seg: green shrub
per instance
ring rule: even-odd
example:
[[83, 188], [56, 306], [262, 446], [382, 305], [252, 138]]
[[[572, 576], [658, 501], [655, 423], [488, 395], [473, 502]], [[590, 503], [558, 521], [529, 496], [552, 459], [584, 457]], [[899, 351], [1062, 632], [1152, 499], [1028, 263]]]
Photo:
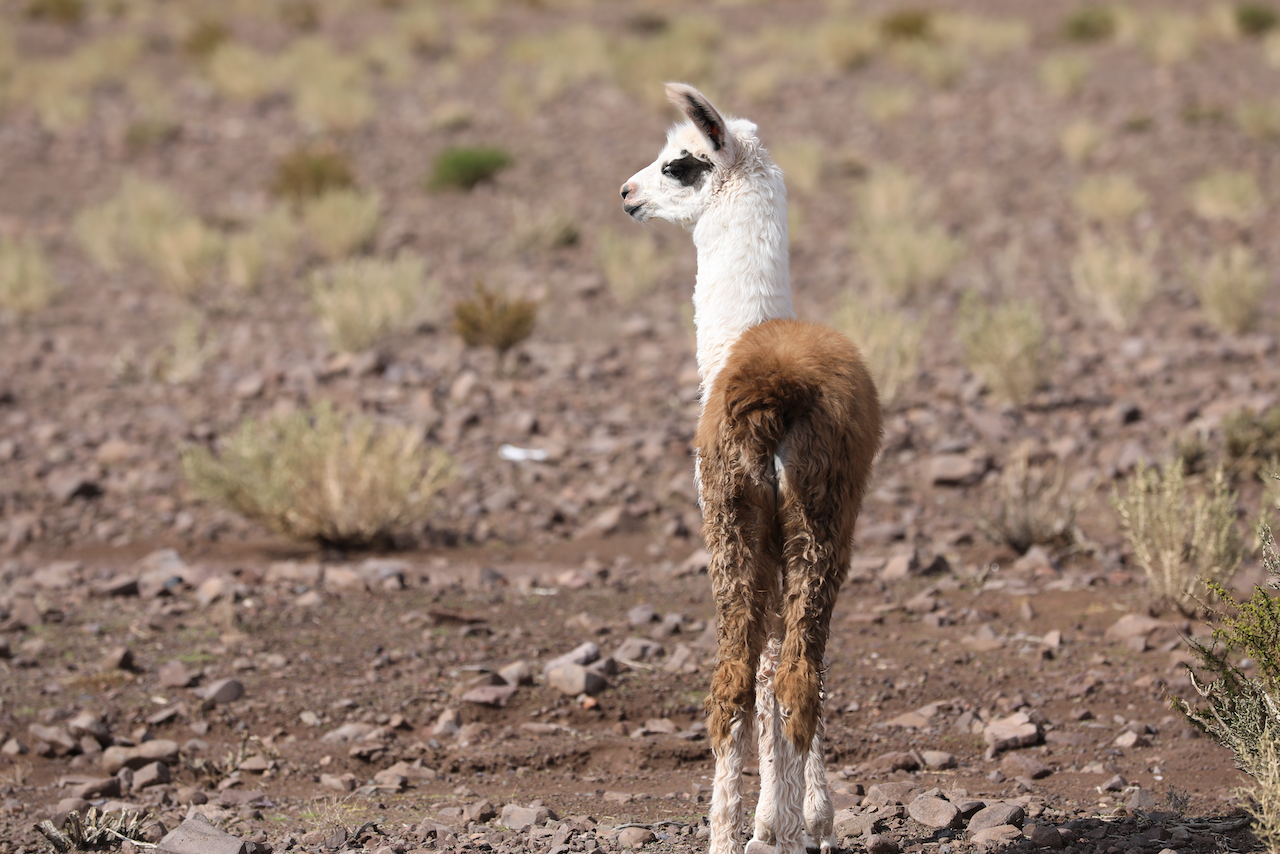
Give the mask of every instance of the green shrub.
[[288, 537], [340, 547], [386, 546], [423, 524], [435, 494], [452, 479], [450, 460], [441, 449], [424, 447], [421, 430], [408, 426], [380, 426], [365, 416], [344, 417], [325, 401], [310, 409], [260, 421], [247, 419], [221, 442], [217, 454], [203, 447], [188, 447], [182, 454], [183, 471], [196, 494], [226, 506], [245, 517]]
[[1158, 612], [1172, 606], [1190, 616], [1208, 599], [1220, 594], [1221, 584], [1229, 580], [1238, 568], [1245, 548], [1235, 526], [1237, 500], [1221, 470], [1215, 473], [1209, 493], [1192, 496], [1185, 481], [1181, 464], [1167, 466], [1165, 471], [1140, 463], [1127, 482], [1127, 495], [1114, 494], [1110, 502], [1119, 515], [1122, 529], [1133, 553], [1134, 562], [1146, 572], [1151, 609]]
[[[1256, 586], [1250, 599], [1240, 604], [1221, 585], [1214, 583], [1209, 587], [1234, 614], [1218, 612], [1219, 627], [1214, 630], [1210, 645], [1190, 638], [1188, 644], [1204, 676], [1187, 667], [1193, 686], [1208, 707], [1194, 708], [1185, 700], [1174, 697], [1173, 706], [1185, 715], [1191, 723], [1212, 736], [1234, 753], [1236, 766], [1273, 790], [1280, 782], [1276, 766], [1276, 740], [1280, 735], [1280, 603], [1261, 586]], [[1270, 579], [1268, 586], [1276, 586], [1280, 579], [1280, 558], [1270, 529], [1263, 526], [1259, 533], [1263, 543], [1262, 564]], [[1233, 653], [1243, 654], [1252, 661], [1257, 673], [1251, 677], [1230, 660]]]
[[888, 13], [880, 19], [879, 26], [881, 33], [887, 40], [894, 41], [923, 40], [931, 38], [933, 34], [933, 13], [927, 9], [907, 8]]
[[488, 290], [482, 282], [476, 282], [474, 297], [458, 301], [454, 305], [454, 329], [468, 346], [486, 346], [494, 348], [498, 357], [498, 370], [501, 372], [506, 353], [513, 347], [530, 336], [536, 322], [536, 304], [531, 301], [511, 298]]
[[271, 185], [271, 192], [296, 204], [306, 199], [320, 196], [329, 191], [347, 189], [355, 187], [355, 179], [350, 157], [344, 152], [325, 146], [304, 146], [292, 150], [277, 162], [276, 173]]
[[1235, 8], [1235, 22], [1240, 33], [1252, 37], [1259, 37], [1265, 35], [1274, 29], [1280, 21], [1274, 8], [1269, 5], [1258, 3], [1247, 2], [1238, 4]]
[[1113, 10], [1105, 6], [1090, 5], [1085, 6], [1070, 13], [1063, 22], [1063, 33], [1070, 40], [1080, 42], [1095, 42], [1111, 38], [1116, 31], [1116, 18]]
[[511, 165], [512, 159], [504, 150], [493, 147], [450, 147], [437, 156], [427, 187], [432, 190], [458, 189], [469, 190], [481, 182], [491, 180], [501, 170]]

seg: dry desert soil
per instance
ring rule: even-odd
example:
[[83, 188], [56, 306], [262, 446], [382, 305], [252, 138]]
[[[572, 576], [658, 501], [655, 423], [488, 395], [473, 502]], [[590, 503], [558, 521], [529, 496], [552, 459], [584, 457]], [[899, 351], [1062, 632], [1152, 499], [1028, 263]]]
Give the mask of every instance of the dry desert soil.
[[[1193, 492], [1226, 464], [1244, 539], [1269, 502], [1259, 460], [1228, 447], [1224, 423], [1280, 403], [1280, 42], [1275, 32], [1248, 33], [1232, 3], [1139, 2], [1106, 8], [1067, 2], [606, 2], [546, 0], [200, 2], [0, 0], [0, 853], [53, 851], [34, 825], [91, 806], [147, 813], [136, 851], [184, 823], [207, 820], [255, 851], [704, 851], [712, 757], [700, 720], [715, 638], [689, 451], [698, 407], [690, 306], [695, 260], [688, 236], [674, 226], [636, 226], [619, 210], [618, 185], [654, 158], [674, 113], [660, 98], [663, 79], [692, 81], [729, 113], [751, 117], [789, 176], [794, 297], [799, 316], [849, 325], [855, 297], [901, 365], [886, 400], [886, 433], [848, 578], [832, 623], [826, 707], [827, 763], [844, 851], [1256, 851], [1230, 753], [1189, 726], [1169, 700], [1192, 695], [1185, 638], [1213, 627], [1171, 611], [1149, 616], [1150, 590], [1109, 501], [1139, 464], [1186, 460]], [[455, 478], [389, 551], [340, 550], [287, 539], [197, 493], [182, 472], [183, 448], [216, 448], [244, 422], [323, 402], [411, 431], [452, 458]], [[337, 152], [374, 206], [376, 223], [344, 252], [308, 226], [266, 242], [249, 277], [217, 254], [273, 216], [300, 218], [276, 193], [280, 161], [299, 148]], [[344, 254], [422, 259], [421, 298], [367, 343], [346, 348], [321, 321], [308, 281]], [[478, 282], [537, 304], [537, 326], [503, 361], [453, 333], [452, 306]], [[469, 190], [428, 187], [433, 162], [448, 147], [500, 147], [511, 164]], [[1101, 274], [1105, 291], [1144, 274], [1151, 290], [1118, 316], [1079, 287], [1088, 251], [1103, 246], [1129, 253]], [[944, 259], [922, 282], [898, 289], [866, 248], [900, 239], [893, 223], [928, 239], [905, 254]], [[1001, 511], [1038, 507], [1049, 532], [1036, 547], [990, 533]], [[52, 284], [23, 309], [16, 247], [36, 247]], [[873, 230], [874, 187], [907, 186], [905, 211]], [[119, 203], [132, 185], [169, 193], [154, 221]], [[1205, 267], [1237, 256], [1223, 319]], [[1022, 319], [971, 335], [975, 301]], [[571, 685], [545, 665], [573, 652], [588, 666]], [[1009, 718], [1032, 731], [1017, 747], [988, 738]], [[1245, 593], [1264, 578], [1251, 552], [1233, 581]], [[980, 354], [1028, 336], [1031, 344], [1002, 359]], [[999, 814], [1003, 832], [980, 837], [978, 816]], [[1030, 373], [1030, 386], [1011, 393], [1003, 377]], [[542, 452], [514, 461], [501, 445]]]

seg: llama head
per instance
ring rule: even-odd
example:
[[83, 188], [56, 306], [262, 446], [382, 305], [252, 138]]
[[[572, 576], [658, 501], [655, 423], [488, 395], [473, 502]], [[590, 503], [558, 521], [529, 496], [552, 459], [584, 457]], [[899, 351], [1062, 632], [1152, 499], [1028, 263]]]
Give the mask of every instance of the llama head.
[[723, 183], [725, 175], [740, 165], [744, 158], [757, 150], [756, 124], [744, 119], [725, 119], [712, 103], [694, 87], [680, 83], [666, 83], [665, 90], [668, 100], [683, 112], [687, 120], [672, 127], [668, 132], [665, 146], [655, 161], [628, 180], [621, 189], [624, 211], [637, 221], [643, 222], [655, 217], [686, 227], [692, 227], [712, 201], [716, 187]]

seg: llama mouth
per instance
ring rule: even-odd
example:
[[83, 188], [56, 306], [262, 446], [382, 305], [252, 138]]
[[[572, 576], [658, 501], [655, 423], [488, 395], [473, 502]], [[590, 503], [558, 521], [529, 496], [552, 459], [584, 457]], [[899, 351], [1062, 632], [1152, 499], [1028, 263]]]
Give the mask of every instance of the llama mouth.
[[633, 218], [638, 220], [643, 217], [637, 215], [639, 211], [643, 208], [643, 203], [631, 204], [624, 203], [623, 206], [624, 212]]

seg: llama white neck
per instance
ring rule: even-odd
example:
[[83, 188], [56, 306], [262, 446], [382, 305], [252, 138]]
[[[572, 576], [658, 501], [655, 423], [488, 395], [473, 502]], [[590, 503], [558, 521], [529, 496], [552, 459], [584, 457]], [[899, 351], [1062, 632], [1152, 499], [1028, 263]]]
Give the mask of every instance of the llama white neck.
[[772, 319], [793, 318], [789, 270], [786, 194], [781, 172], [771, 162], [763, 161], [750, 174], [736, 175], [725, 183], [712, 206], [700, 217], [692, 232], [697, 252], [697, 273], [694, 300], [697, 335], [697, 357], [704, 398], [728, 356], [729, 349], [747, 329]]

